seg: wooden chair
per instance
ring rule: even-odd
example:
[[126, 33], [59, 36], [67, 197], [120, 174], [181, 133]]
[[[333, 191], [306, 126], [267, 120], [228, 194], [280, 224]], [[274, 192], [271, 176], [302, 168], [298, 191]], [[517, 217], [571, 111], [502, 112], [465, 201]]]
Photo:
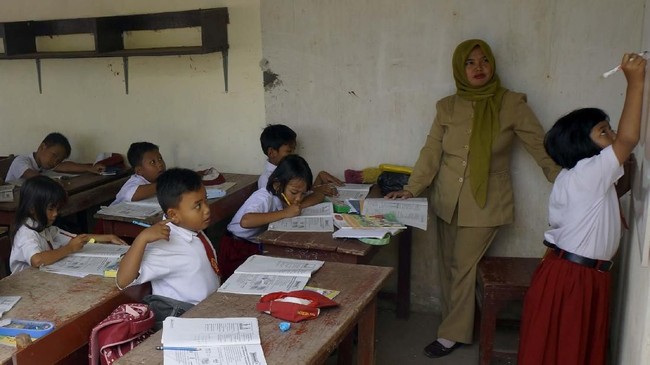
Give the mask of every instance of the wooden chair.
[[478, 263], [477, 274], [476, 299], [478, 304], [477, 308], [480, 313], [479, 360], [479, 365], [489, 365], [492, 357], [516, 361], [516, 352], [494, 351], [494, 344], [497, 316], [505, 306], [514, 302], [523, 300], [534, 272], [540, 262], [540, 258], [496, 257], [485, 257]]

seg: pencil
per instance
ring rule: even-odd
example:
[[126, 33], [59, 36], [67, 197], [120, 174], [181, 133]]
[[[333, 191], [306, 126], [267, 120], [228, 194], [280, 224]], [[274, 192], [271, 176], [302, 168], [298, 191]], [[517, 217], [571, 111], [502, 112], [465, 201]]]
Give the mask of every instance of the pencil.
[[284, 193], [281, 193], [281, 195], [286, 203], [287, 203], [288, 206], [292, 205], [291, 204], [288, 199]]
[[147, 228], [151, 226], [151, 225], [146, 223], [135, 220], [133, 220], [132, 223], [133, 224]]
[[171, 350], [190, 351], [200, 351], [200, 349], [195, 347], [184, 347], [166, 346], [155, 346], [156, 350]]

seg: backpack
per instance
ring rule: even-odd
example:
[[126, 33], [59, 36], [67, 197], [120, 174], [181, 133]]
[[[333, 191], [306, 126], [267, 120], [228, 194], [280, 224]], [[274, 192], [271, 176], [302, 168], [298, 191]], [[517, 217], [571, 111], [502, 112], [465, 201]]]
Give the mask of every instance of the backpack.
[[130, 303], [118, 306], [112, 313], [93, 328], [90, 336], [89, 353], [89, 364], [92, 365], [109, 365], [132, 349], [137, 345], [143, 341], [153, 333], [152, 327], [155, 322], [154, 314], [146, 304], [136, 303]]

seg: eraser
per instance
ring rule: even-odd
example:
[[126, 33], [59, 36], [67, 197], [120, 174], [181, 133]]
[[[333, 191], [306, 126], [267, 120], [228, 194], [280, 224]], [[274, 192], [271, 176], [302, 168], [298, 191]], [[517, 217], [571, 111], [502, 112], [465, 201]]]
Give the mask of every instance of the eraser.
[[90, 238], [87, 243], [91, 243], [91, 244], [96, 242], [94, 238]]
[[280, 321], [279, 326], [280, 331], [285, 332], [289, 330], [290, 328], [290, 323], [286, 322], [281, 322]]

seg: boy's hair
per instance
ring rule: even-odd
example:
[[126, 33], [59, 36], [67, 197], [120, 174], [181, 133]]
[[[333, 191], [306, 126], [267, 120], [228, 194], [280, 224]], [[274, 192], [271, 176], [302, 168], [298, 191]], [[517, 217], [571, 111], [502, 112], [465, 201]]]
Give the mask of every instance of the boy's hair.
[[560, 118], [546, 134], [544, 141], [544, 147], [551, 158], [561, 167], [569, 169], [573, 168], [580, 160], [594, 156], [600, 153], [601, 149], [591, 138], [590, 134], [593, 127], [600, 122], [605, 121], [609, 121], [609, 117], [603, 110], [596, 108], [584, 108], [575, 110]]
[[66, 154], [64, 158], [68, 158], [71, 153], [71, 146], [67, 138], [63, 134], [56, 132], [54, 132], [47, 135], [41, 143], [49, 147], [57, 145], [62, 146], [65, 150]]
[[164, 213], [170, 208], [177, 208], [181, 200], [183, 194], [189, 192], [194, 192], [200, 190], [203, 185], [201, 176], [194, 171], [188, 169], [178, 168], [174, 168], [167, 170], [158, 177], [156, 189], [157, 199]]
[[33, 226], [26, 225], [39, 233], [48, 226], [47, 209], [51, 207], [61, 208], [67, 202], [67, 194], [63, 187], [59, 183], [48, 177], [43, 175], [37, 175], [26, 180], [21, 187], [19, 204], [16, 213], [16, 230], [25, 223], [28, 218], [32, 218], [36, 224]]
[[264, 129], [260, 137], [261, 148], [266, 156], [270, 147], [278, 151], [282, 145], [287, 145], [291, 143], [296, 141], [297, 135], [292, 129], [285, 125], [281, 124], [268, 124]]
[[147, 142], [136, 142], [131, 144], [128, 150], [127, 154], [127, 158], [129, 163], [132, 167], [141, 166], [142, 164], [143, 157], [146, 152], [153, 151], [159, 151], [159, 147], [153, 143]]
[[[266, 187], [268, 191], [277, 196], [278, 195], [283, 192], [287, 184], [293, 179], [300, 179], [305, 181], [307, 185], [307, 191], [311, 190], [313, 178], [311, 170], [307, 162], [303, 158], [298, 155], [287, 155], [281, 160], [276, 168], [270, 176]], [[274, 183], [279, 183], [278, 190], [274, 189]]]

